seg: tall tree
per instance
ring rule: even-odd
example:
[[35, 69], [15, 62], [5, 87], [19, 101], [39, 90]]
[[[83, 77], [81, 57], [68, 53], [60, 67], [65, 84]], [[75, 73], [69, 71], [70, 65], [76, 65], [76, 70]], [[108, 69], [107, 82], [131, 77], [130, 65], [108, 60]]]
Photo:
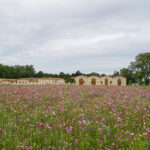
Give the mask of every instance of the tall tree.
[[127, 84], [132, 83], [134, 83], [135, 82], [133, 74], [131, 70], [127, 68], [124, 68], [120, 70], [120, 75], [124, 77], [126, 77], [127, 81]]
[[79, 76], [83, 74], [78, 70], [77, 69], [76, 73], [72, 73], [72, 77]]
[[138, 55], [137, 55], [135, 59], [135, 61], [130, 63], [129, 69], [131, 69], [135, 75], [135, 77], [136, 79], [144, 81], [145, 83], [150, 80], [150, 53], [142, 53]]
[[90, 72], [92, 73], [87, 74], [87, 76], [96, 76], [100, 77], [100, 74], [95, 72]]
[[59, 75], [60, 78], [64, 78], [65, 74], [62, 72], [60, 72]]
[[101, 77], [106, 76], [106, 74], [101, 74]]
[[27, 77], [34, 77], [35, 75], [35, 70], [33, 66], [34, 65], [27, 65], [25, 66], [24, 67], [24, 76]]
[[114, 76], [119, 76], [119, 72], [118, 71], [114, 71], [114, 75], [113, 73]]
[[36, 73], [35, 76], [36, 77], [43, 77], [44, 75], [45, 74], [41, 71], [40, 71]]

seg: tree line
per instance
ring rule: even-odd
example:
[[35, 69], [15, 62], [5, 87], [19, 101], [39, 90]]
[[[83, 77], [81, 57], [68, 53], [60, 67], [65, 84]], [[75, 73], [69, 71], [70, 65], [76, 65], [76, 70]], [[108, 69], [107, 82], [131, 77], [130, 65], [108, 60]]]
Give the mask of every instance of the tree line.
[[[105, 74], [101, 74], [94, 72], [88, 74], [82, 73], [79, 70], [72, 74], [60, 72], [59, 74], [45, 73], [41, 71], [37, 72], [35, 70], [33, 65], [29, 65], [21, 66], [19, 65], [11, 66], [0, 64], [0, 78], [12, 78], [16, 79], [21, 78], [29, 78], [36, 77], [34, 78], [43, 77], [49, 77], [62, 78], [64, 79], [66, 83], [74, 83], [75, 81], [73, 78], [73, 77], [81, 75], [92, 76], [92, 75], [100, 77], [105, 76]], [[143, 84], [147, 85], [150, 84], [150, 53], [142, 53], [138, 55], [137, 55], [135, 59], [135, 61], [131, 62], [128, 68], [123, 68], [119, 70], [121, 71], [115, 71], [113, 75], [113, 76], [117, 76], [119, 75], [123, 76], [127, 78], [127, 84], [138, 84], [142, 85]]]

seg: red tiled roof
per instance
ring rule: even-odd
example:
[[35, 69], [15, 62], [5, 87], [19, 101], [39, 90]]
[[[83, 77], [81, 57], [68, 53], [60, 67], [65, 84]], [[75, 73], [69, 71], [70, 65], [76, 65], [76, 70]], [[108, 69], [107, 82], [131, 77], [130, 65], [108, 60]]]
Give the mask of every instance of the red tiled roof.
[[38, 82], [38, 79], [36, 78], [19, 78], [21, 79], [17, 79], [21, 81], [22, 80], [32, 82]]
[[46, 77], [42, 77], [37, 79], [43, 79], [56, 80], [63, 80], [63, 78], [56, 78]]
[[40, 77], [42, 78], [27, 78], [13, 79], [8, 79], [4, 78], [2, 79], [1, 77], [0, 81], [23, 81], [21, 80], [32, 82], [38, 82], [39, 79], [43, 79], [52, 80], [64, 80], [61, 78], [50, 78], [46, 77], [48, 78], [44, 77]]
[[17, 81], [17, 79], [2, 79], [4, 80], [0, 80], [3, 81]]

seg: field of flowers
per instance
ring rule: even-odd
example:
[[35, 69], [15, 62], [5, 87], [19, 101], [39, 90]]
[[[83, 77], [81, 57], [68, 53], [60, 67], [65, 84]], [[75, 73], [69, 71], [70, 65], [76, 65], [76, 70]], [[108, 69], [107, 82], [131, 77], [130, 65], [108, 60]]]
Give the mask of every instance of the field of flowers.
[[37, 150], [50, 150], [48, 149], [57, 150], [148, 150], [150, 143], [150, 99], [150, 87], [116, 87], [94, 86], [19, 86], [1, 85], [0, 88], [0, 150], [30, 149]]

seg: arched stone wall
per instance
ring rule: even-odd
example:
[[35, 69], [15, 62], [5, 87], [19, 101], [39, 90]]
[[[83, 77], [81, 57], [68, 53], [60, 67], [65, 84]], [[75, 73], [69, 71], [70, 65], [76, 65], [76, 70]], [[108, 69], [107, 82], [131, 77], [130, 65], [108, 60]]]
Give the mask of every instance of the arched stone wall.
[[81, 81], [81, 78], [84, 82], [83, 85], [106, 85], [111, 86], [109, 85], [116, 86], [125, 86], [126, 84], [126, 78], [125, 78], [121, 76], [114, 77], [110, 76], [105, 76], [101, 77], [93, 76], [88, 77], [84, 76], [79, 76], [74, 78], [76, 82], [75, 85], [82, 85], [80, 84], [81, 82], [79, 84], [79, 78]]
[[113, 78], [109, 76], [104, 76], [100, 78], [100, 82], [101, 84], [99, 85], [113, 85]]
[[86, 81], [87, 77], [83, 76], [78, 76], [74, 78], [75, 80], [75, 85], [87, 85], [87, 79]]
[[101, 85], [99, 84], [100, 78], [96, 76], [89, 76], [91, 77], [87, 77], [86, 82], [87, 80], [87, 85]]
[[125, 86], [126, 84], [126, 78], [125, 78], [121, 76], [116, 76], [118, 77], [114, 77], [114, 85], [119, 86]]
[[91, 81], [91, 85], [96, 85], [96, 79], [93, 78]]
[[80, 78], [79, 81], [79, 85], [84, 85], [84, 82], [83, 78]]

